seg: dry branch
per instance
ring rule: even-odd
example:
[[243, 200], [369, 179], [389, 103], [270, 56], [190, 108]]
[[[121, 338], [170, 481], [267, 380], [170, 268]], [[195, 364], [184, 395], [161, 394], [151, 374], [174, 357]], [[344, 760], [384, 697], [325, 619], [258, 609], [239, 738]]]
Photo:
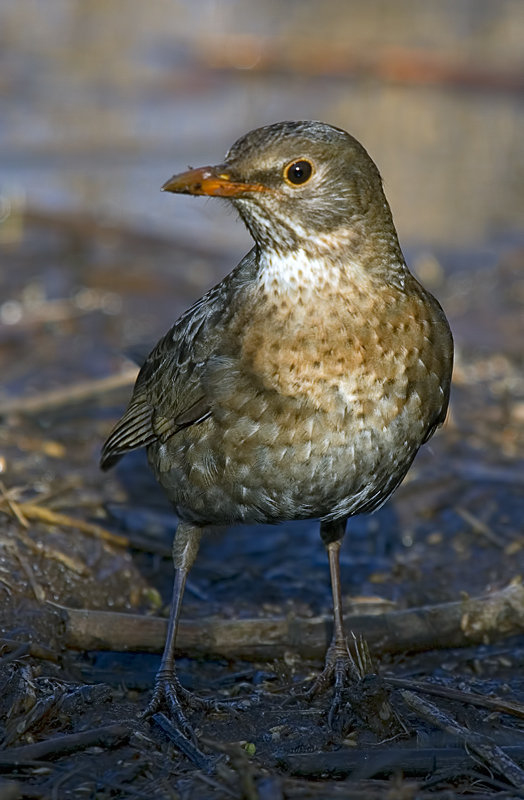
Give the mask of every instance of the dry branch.
[[211, 765], [211, 759], [199, 750], [195, 743], [182, 734], [182, 732], [162, 713], [157, 713], [152, 716], [152, 719], [159, 728], [170, 741], [174, 743], [176, 747], [200, 769], [205, 769]]
[[[441, 772], [456, 776], [471, 771], [472, 763], [464, 748], [445, 747], [420, 749], [391, 747], [387, 749], [362, 749], [344, 748], [338, 751], [284, 755], [277, 759], [277, 766], [286, 770], [292, 775], [324, 778], [328, 775], [340, 777], [351, 775], [357, 787], [356, 781], [384, 775], [399, 773], [405, 776], [424, 776]], [[504, 754], [519, 764], [524, 764], [524, 747], [519, 745], [500, 748]], [[508, 797], [516, 797], [512, 792]]]
[[133, 731], [129, 724], [118, 723], [77, 733], [58, 736], [37, 743], [10, 749], [0, 753], [0, 766], [22, 764], [45, 758], [61, 756], [79, 751], [94, 746], [113, 747], [125, 740]]
[[[376, 615], [351, 615], [347, 617], [347, 630], [365, 637], [371, 651], [376, 653], [416, 651], [463, 646], [494, 641], [524, 632], [524, 587], [519, 584], [511, 584], [503, 590], [478, 598]], [[322, 658], [331, 639], [332, 629], [331, 619], [327, 617], [304, 618], [284, 617], [226, 620], [218, 619], [181, 620], [177, 641], [177, 652], [197, 657], [214, 655], [229, 658], [241, 658], [249, 660], [270, 660], [282, 657], [288, 650], [309, 658]], [[62, 608], [65, 631], [65, 645], [73, 649], [88, 650], [141, 651], [162, 652], [167, 630], [167, 619], [109, 612]]]
[[420, 681], [389, 677], [384, 680], [388, 686], [417, 692], [469, 704], [478, 707], [488, 709], [493, 713], [504, 713], [524, 720], [524, 705], [516, 702], [506, 701], [496, 697], [484, 696], [446, 686]]
[[508, 753], [496, 745], [490, 737], [474, 732], [463, 727], [449, 715], [433, 704], [408, 691], [404, 691], [401, 696], [411, 709], [420, 717], [431, 724], [455, 736], [463, 742], [467, 749], [472, 751], [478, 756], [494, 771], [504, 776], [514, 786], [518, 788], [524, 788], [524, 772]]

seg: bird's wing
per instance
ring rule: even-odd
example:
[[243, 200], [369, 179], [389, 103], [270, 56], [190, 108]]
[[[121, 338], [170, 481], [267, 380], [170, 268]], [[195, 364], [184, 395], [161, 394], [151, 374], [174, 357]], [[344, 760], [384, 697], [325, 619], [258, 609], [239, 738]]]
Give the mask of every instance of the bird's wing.
[[165, 441], [182, 428], [201, 422], [210, 415], [211, 410], [202, 391], [197, 372], [192, 364], [180, 364], [174, 347], [171, 353], [162, 353], [157, 346], [148, 358], [139, 374], [131, 401], [124, 415], [112, 431], [102, 450], [101, 461], [102, 469], [107, 470], [117, 462], [121, 456], [128, 452], [148, 445], [157, 440]]
[[155, 441], [165, 441], [183, 428], [200, 423], [210, 416], [211, 408], [200, 378], [208, 360], [224, 348], [224, 317], [228, 312], [230, 294], [241, 293], [255, 262], [252, 250], [231, 274], [186, 311], [153, 350], [144, 363], [137, 378], [132, 398], [126, 412], [111, 433], [102, 450], [101, 466], [105, 471], [115, 464], [125, 453], [151, 444]]
[[146, 446], [158, 440], [165, 441], [182, 428], [202, 421], [211, 413], [199, 379], [199, 364], [195, 361], [193, 352], [196, 340], [206, 333], [202, 329], [207, 327], [208, 321], [199, 300], [173, 327], [157, 345], [145, 361], [137, 378], [132, 398], [124, 415], [114, 428], [103, 447], [101, 457], [101, 468], [106, 470], [113, 466], [124, 453]]

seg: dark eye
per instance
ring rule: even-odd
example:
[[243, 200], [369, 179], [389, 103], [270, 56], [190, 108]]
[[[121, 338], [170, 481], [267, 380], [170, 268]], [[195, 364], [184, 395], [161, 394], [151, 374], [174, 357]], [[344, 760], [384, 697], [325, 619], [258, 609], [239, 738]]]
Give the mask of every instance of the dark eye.
[[313, 169], [312, 165], [309, 161], [303, 160], [297, 160], [285, 168], [285, 177], [290, 184], [297, 185], [306, 183], [312, 175]]

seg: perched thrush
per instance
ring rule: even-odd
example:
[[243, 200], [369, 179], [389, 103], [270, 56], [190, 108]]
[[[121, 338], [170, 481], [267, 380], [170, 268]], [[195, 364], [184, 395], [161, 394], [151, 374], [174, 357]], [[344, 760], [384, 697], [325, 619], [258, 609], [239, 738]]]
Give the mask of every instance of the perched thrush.
[[273, 523], [320, 517], [320, 535], [329, 555], [334, 607], [334, 637], [326, 658], [326, 666], [312, 693], [335, 682], [334, 707], [338, 706], [349, 671], [348, 650], [343, 628], [338, 554], [349, 516], [378, 509], [401, 483], [418, 450], [445, 420], [450, 388], [454, 342], [440, 304], [413, 277], [405, 264], [378, 170], [364, 148], [347, 132], [320, 122], [279, 122], [247, 133], [233, 145], [222, 164], [174, 175], [163, 187], [165, 191], [226, 198], [236, 207], [256, 244], [231, 273], [186, 311], [153, 350], [139, 373], [130, 405], [103, 448], [101, 467], [108, 470], [124, 453], [146, 446], [150, 466], [180, 518], [173, 546], [175, 577], [167, 641], [149, 713], [164, 703], [183, 729], [190, 730], [181, 707], [198, 701], [177, 682], [174, 663], [174, 646], [185, 582], [205, 529], [236, 523]]

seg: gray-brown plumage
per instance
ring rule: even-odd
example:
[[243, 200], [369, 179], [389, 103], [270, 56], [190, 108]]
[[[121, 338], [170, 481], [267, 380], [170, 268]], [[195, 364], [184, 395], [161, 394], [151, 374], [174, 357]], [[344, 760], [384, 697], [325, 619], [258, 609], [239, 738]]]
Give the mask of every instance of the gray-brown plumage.
[[335, 676], [337, 706], [348, 668], [340, 602], [338, 555], [347, 517], [379, 508], [402, 481], [419, 448], [446, 417], [454, 349], [448, 323], [438, 302], [417, 282], [406, 267], [377, 168], [362, 146], [346, 132], [319, 122], [283, 122], [250, 132], [233, 146], [222, 165], [194, 170], [172, 178], [163, 188], [168, 191], [226, 197], [234, 204], [255, 240], [255, 246], [223, 281], [192, 306], [153, 350], [139, 374], [130, 406], [104, 446], [101, 463], [105, 470], [126, 452], [145, 445], [151, 467], [181, 519], [174, 542], [175, 584], [170, 631], [150, 711], [165, 699], [182, 726], [186, 726], [179, 701], [190, 700], [174, 676], [174, 641], [185, 580], [204, 528], [231, 523], [276, 523], [286, 520], [320, 517], [322, 538], [329, 552], [335, 610], [335, 636], [318, 689]]

